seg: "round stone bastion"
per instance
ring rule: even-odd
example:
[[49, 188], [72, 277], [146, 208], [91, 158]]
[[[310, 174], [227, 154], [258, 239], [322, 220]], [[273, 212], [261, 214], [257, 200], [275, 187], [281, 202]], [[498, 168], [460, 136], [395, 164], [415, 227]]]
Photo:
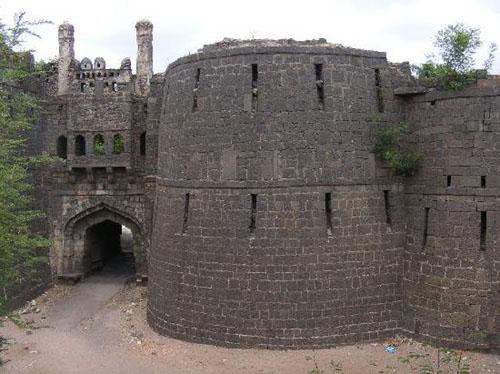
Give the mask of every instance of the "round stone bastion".
[[398, 77], [384, 53], [354, 49], [328, 43], [323, 39], [300, 42], [289, 40], [241, 40], [226, 39], [172, 63], [165, 72], [158, 137], [158, 170], [152, 241], [149, 257], [149, 283], [148, 322], [158, 333], [186, 340], [235, 347], [255, 347], [275, 349], [324, 348], [339, 344], [378, 340], [399, 332], [402, 313], [403, 231], [399, 186], [374, 159], [374, 116], [386, 121], [398, 121], [400, 110], [391, 88]]

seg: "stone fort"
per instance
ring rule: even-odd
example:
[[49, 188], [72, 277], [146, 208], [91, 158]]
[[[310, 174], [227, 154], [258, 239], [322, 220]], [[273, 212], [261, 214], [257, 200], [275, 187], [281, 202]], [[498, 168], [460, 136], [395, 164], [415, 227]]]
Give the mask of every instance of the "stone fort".
[[[48, 215], [43, 225], [52, 242], [50, 261], [54, 279], [82, 279], [118, 250], [123, 225], [132, 231], [136, 279], [148, 281], [148, 322], [156, 332], [185, 340], [228, 346], [282, 349], [330, 347], [339, 344], [373, 341], [400, 334], [441, 345], [483, 349], [500, 348], [500, 77], [479, 75], [476, 83], [461, 91], [426, 90], [411, 76], [409, 63], [388, 63], [385, 53], [349, 48], [320, 39], [311, 41], [226, 39], [172, 62], [163, 74], [152, 74], [153, 26], [148, 20], [136, 23], [137, 51], [136, 73], [132, 74], [130, 58], [124, 59], [118, 68], [109, 68], [102, 57], [74, 59], [74, 27], [66, 23], [59, 26], [59, 59], [39, 75], [38, 88], [45, 100], [46, 112], [32, 137], [32, 151], [60, 156], [62, 162], [34, 174], [36, 201]], [[379, 123], [409, 122], [413, 129], [407, 143], [424, 155], [421, 168], [414, 177], [397, 177], [373, 155], [377, 116]]]

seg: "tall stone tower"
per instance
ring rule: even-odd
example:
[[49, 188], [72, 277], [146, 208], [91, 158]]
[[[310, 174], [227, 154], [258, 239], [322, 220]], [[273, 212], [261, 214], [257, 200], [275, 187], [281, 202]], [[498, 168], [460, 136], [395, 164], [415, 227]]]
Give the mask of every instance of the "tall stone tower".
[[58, 73], [58, 94], [61, 95], [66, 93], [68, 89], [70, 78], [70, 69], [72, 62], [74, 58], [74, 27], [70, 24], [66, 22], [60, 25], [58, 30], [59, 48]]
[[136, 80], [135, 91], [138, 96], [145, 96], [149, 94], [150, 82], [153, 74], [153, 70], [152, 66], [153, 62], [153, 53], [152, 38], [153, 24], [148, 20], [141, 20], [136, 23], [136, 35], [138, 48], [137, 52], [136, 73]]

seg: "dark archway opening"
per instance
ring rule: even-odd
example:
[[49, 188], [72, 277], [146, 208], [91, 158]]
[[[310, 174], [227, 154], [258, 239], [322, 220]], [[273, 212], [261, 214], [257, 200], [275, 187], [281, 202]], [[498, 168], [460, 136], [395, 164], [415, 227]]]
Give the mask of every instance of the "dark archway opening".
[[110, 220], [105, 220], [86, 229], [85, 234], [85, 252], [88, 259], [89, 271], [94, 272], [104, 269], [108, 272], [112, 272], [122, 275], [131, 275], [135, 274], [135, 264], [133, 250], [133, 239], [132, 231], [125, 226]]
[[86, 153], [86, 145], [85, 138], [81, 135], [77, 135], [75, 138], [75, 155], [78, 156], [84, 156]]
[[140, 136], [140, 154], [141, 156], [145, 156], [146, 152], [146, 132], [142, 132]]
[[62, 159], [66, 160], [67, 158], [67, 139], [65, 136], [61, 135], [57, 140], [57, 156]]

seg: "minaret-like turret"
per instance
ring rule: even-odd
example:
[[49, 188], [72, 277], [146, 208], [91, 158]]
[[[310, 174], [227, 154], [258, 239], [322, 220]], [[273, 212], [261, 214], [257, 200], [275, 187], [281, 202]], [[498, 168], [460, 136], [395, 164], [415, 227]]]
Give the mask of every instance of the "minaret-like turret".
[[141, 20], [136, 23], [136, 35], [138, 48], [137, 53], [135, 94], [139, 96], [147, 96], [149, 93], [150, 83], [153, 73], [153, 50], [152, 41], [153, 37], [152, 33], [153, 29], [153, 24], [148, 20]]
[[71, 64], [74, 58], [74, 26], [66, 22], [59, 26], [58, 32], [59, 46], [58, 75], [58, 94], [61, 95], [67, 93], [69, 85], [70, 79], [70, 70]]

